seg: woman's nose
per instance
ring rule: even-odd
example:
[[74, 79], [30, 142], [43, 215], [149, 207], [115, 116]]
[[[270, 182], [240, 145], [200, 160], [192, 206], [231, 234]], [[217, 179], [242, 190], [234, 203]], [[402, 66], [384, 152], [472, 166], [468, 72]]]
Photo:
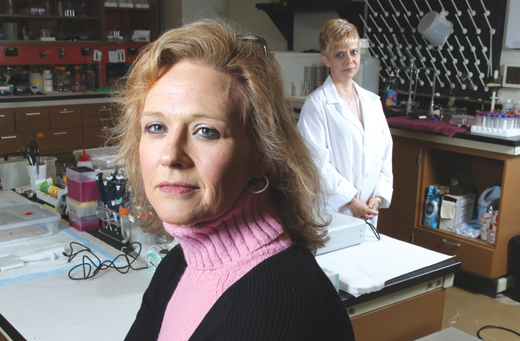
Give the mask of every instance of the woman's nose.
[[186, 168], [191, 164], [191, 160], [187, 151], [187, 147], [188, 148], [186, 139], [181, 135], [176, 136], [172, 134], [165, 139], [161, 147], [162, 149], [160, 156], [160, 161], [162, 165], [167, 167]]

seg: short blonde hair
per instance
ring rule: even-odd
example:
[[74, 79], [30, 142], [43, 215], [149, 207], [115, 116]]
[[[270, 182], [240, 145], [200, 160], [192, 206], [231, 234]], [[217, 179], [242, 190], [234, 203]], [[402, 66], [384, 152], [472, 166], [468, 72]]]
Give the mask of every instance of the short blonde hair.
[[[126, 78], [126, 84], [119, 97], [120, 109], [120, 119], [115, 131], [115, 137], [120, 147], [119, 157], [125, 159], [125, 170], [134, 194], [133, 205], [149, 205], [144, 189], [139, 156], [139, 146], [141, 134], [140, 118], [147, 93], [170, 66], [184, 59], [207, 66], [231, 76], [235, 81], [236, 86], [233, 104], [240, 110], [246, 125], [253, 135], [252, 139], [255, 151], [268, 167], [266, 175], [269, 179], [272, 198], [280, 218], [294, 241], [311, 249], [323, 246], [327, 236], [324, 228], [330, 218], [324, 212], [319, 172], [304, 141], [297, 130], [292, 111], [284, 95], [283, 79], [273, 55], [268, 55], [256, 41], [243, 39], [230, 28], [215, 21], [206, 19], [164, 32], [155, 42], [146, 46], [135, 62]], [[145, 229], [153, 234], [163, 232], [162, 223], [156, 213], [144, 225]]]
[[341, 18], [339, 19], [333, 19], [326, 22], [320, 30], [318, 38], [321, 53], [329, 58], [329, 54], [345, 46], [349, 47], [356, 43], [359, 43], [360, 37], [357, 28], [346, 20]]

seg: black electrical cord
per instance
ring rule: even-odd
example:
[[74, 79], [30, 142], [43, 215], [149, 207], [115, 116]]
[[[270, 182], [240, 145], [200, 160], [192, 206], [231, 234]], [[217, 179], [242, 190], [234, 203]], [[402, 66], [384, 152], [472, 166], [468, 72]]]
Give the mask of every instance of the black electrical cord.
[[376, 227], [367, 220], [365, 220], [366, 224], [368, 224], [370, 227], [372, 231], [378, 240], [382, 239], [381, 238], [379, 233]]
[[[69, 278], [73, 280], [84, 280], [95, 277], [100, 271], [112, 268], [116, 269], [120, 273], [124, 274], [130, 271], [130, 269], [135, 270], [147, 269], [147, 266], [135, 268], [132, 265], [136, 260], [140, 253], [142, 247], [140, 243], [136, 242], [129, 244], [133, 246], [137, 244], [136, 255], [134, 256], [130, 256], [125, 253], [120, 254], [112, 260], [101, 261], [99, 257], [95, 255], [91, 249], [81, 243], [71, 242], [70, 245], [70, 254], [63, 253], [68, 257], [69, 264], [77, 255], [84, 254], [82, 258], [82, 262], [71, 269], [68, 274]], [[121, 266], [116, 266], [115, 263], [120, 258], [126, 259], [127, 265]], [[74, 277], [73, 274], [79, 267], [83, 272], [83, 277]], [[73, 249], [73, 243], [83, 248], [75, 253]], [[96, 259], [94, 261], [91, 256]]]
[[485, 329], [492, 328], [494, 328], [504, 330], [512, 333], [520, 337], [520, 333], [517, 332], [507, 328], [499, 326], [491, 325], [487, 325], [482, 327], [477, 331], [477, 337], [481, 340], [483, 340], [480, 335], [480, 332]]

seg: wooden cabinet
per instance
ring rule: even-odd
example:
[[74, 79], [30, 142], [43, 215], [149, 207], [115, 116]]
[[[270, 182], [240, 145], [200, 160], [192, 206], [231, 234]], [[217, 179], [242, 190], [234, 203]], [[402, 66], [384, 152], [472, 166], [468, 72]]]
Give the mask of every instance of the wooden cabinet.
[[0, 134], [0, 156], [10, 153], [18, 152], [19, 148], [23, 150], [25, 146], [29, 144], [34, 138], [33, 132], [14, 132], [12, 133]]
[[83, 134], [81, 128], [70, 128], [66, 129], [54, 130], [41, 131], [37, 131], [34, 133], [35, 137], [35, 140], [37, 143], [41, 152], [43, 153], [51, 151], [67, 151], [81, 149], [83, 144]]
[[77, 104], [54, 106], [45, 106], [44, 100], [39, 106], [30, 108], [0, 109], [0, 156], [21, 150], [34, 139], [37, 143], [41, 152], [47, 154], [55, 152], [63, 152], [81, 149], [84, 144], [86, 148], [96, 148], [104, 145], [107, 137], [115, 123], [112, 118], [112, 104], [108, 102], [91, 104]]
[[82, 117], [84, 140], [85, 146], [88, 148], [104, 145], [112, 128], [114, 125], [112, 114], [112, 105], [109, 103], [104, 103], [102, 104], [90, 104], [83, 107]]
[[[490, 279], [496, 279], [507, 274], [507, 253], [509, 240], [520, 233], [520, 211], [517, 206], [520, 190], [520, 156], [510, 155], [500, 153], [421, 140], [399, 136], [394, 136], [393, 172], [394, 176], [394, 192], [391, 207], [381, 211], [378, 227], [382, 233], [401, 240], [414, 243], [432, 250], [451, 255], [461, 262], [462, 270], [474, 274]], [[482, 240], [466, 237], [447, 231], [427, 227], [422, 224], [427, 189], [432, 184], [450, 185], [450, 180], [453, 174], [468, 174], [472, 178], [476, 200], [483, 190], [497, 183], [502, 185], [498, 219], [499, 221], [495, 245], [491, 245]], [[420, 158], [420, 164], [416, 163]]]
[[49, 112], [47, 108], [24, 108], [15, 110], [16, 124], [16, 131], [19, 132], [28, 131], [43, 130], [50, 129], [49, 116]]
[[81, 107], [73, 105], [71, 106], [54, 107], [49, 109], [50, 117], [50, 129], [78, 128], [82, 126], [81, 115]]
[[14, 111], [9, 109], [7, 110], [0, 110], [0, 134], [3, 133], [15, 132], [15, 126]]
[[[55, 6], [51, 6], [50, 11], [45, 11], [44, 15], [31, 15], [31, 8], [44, 8], [40, 1], [32, 0], [18, 3], [17, 13], [13, 14], [0, 13], [0, 21], [13, 22], [18, 24], [19, 34], [18, 39], [23, 42], [24, 38], [21, 33], [23, 28], [27, 35], [31, 40], [31, 44], [42, 45], [51, 44], [54, 42], [41, 40], [40, 27], [48, 27], [50, 35], [59, 41], [69, 44], [78, 44], [82, 42], [104, 42], [111, 41], [107, 36], [107, 31], [118, 31], [121, 37], [130, 42], [134, 30], [149, 30], [151, 40], [155, 40], [159, 34], [158, 1], [143, 1], [136, 7], [131, 2], [131, 7], [118, 7], [117, 1], [113, 1], [117, 7], [105, 6], [105, 0], [54, 1]], [[12, 45], [14, 40], [4, 41]], [[121, 39], [118, 43], [125, 41]]]

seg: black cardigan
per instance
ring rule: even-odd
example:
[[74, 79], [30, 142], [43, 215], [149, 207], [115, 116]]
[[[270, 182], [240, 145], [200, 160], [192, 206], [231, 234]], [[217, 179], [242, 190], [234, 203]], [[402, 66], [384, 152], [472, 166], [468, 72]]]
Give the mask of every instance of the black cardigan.
[[[294, 243], [289, 248], [265, 260], [251, 270], [225, 291], [209, 311], [189, 340], [249, 340], [296, 340], [300, 341], [309, 340], [355, 340], [353, 330], [348, 314], [332, 284], [320, 268], [310, 251]], [[157, 340], [167, 305], [187, 265], [181, 248], [177, 245], [160, 263], [143, 297], [142, 305], [132, 326], [125, 340]]]

